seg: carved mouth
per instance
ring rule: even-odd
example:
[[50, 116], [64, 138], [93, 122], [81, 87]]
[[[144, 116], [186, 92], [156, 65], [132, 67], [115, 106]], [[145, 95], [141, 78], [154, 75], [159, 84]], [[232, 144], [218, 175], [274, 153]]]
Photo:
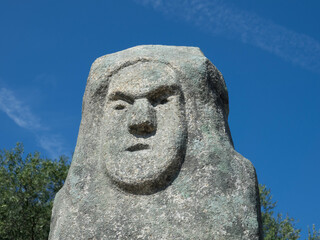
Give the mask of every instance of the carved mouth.
[[136, 144], [126, 149], [126, 151], [132, 152], [137, 151], [143, 150], [150, 149], [150, 146], [146, 144], [144, 144], [138, 143], [140, 144]]

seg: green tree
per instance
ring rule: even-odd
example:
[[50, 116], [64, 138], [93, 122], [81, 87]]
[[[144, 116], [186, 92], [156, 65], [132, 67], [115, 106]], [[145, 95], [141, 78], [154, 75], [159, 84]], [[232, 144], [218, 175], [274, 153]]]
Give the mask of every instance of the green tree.
[[312, 229], [311, 231], [309, 227], [308, 230], [308, 240], [320, 240], [320, 228], [317, 232], [314, 224], [312, 227]]
[[[284, 217], [280, 212], [275, 216], [274, 210], [276, 206], [276, 202], [273, 201], [272, 196], [270, 190], [264, 185], [259, 185], [260, 197], [262, 217], [262, 222], [264, 237], [265, 240], [295, 240], [300, 238], [300, 234], [301, 230], [295, 227], [295, 220], [287, 215]], [[308, 240], [320, 240], [320, 229], [317, 233], [314, 224], [312, 230], [308, 229]]]
[[18, 143], [14, 149], [0, 151], [0, 239], [7, 240], [11, 239], [18, 240], [35, 239], [39, 240], [48, 238], [50, 223], [51, 211], [55, 194], [63, 185], [69, 166], [68, 158], [64, 156], [54, 161], [47, 159], [41, 158], [39, 153], [29, 154], [24, 158], [23, 155], [23, 145]]

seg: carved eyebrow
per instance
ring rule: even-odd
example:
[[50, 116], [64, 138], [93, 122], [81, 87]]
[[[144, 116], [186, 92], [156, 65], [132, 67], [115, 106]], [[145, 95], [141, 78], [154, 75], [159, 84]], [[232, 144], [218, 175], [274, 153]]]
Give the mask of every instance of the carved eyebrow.
[[155, 99], [161, 96], [166, 95], [171, 95], [169, 96], [176, 94], [180, 91], [180, 89], [179, 85], [174, 84], [172, 85], [168, 85], [170, 86], [164, 85], [166, 86], [161, 86], [153, 90], [147, 94], [147, 98], [151, 99]]
[[109, 98], [109, 100], [113, 101], [122, 100], [129, 103], [129, 104], [133, 104], [134, 103], [134, 99], [131, 95], [127, 94], [126, 94], [122, 92], [116, 91], [118, 92], [111, 93], [108, 98]]

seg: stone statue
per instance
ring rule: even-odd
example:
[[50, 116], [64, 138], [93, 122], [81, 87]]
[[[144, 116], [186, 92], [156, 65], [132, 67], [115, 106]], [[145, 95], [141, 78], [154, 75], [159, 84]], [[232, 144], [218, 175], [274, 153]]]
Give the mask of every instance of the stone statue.
[[254, 240], [262, 239], [258, 187], [255, 171], [251, 163], [235, 151], [228, 125], [228, 94], [222, 75], [197, 47], [151, 46], [139, 46], [98, 58], [93, 64], [91, 68], [83, 100], [82, 118], [75, 152], [66, 182], [55, 198], [49, 239], [157, 239], [175, 239]]

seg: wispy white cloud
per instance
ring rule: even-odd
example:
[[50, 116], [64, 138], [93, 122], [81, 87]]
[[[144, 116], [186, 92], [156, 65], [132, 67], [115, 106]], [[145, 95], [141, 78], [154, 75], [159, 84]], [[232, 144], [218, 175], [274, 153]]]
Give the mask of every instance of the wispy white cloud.
[[16, 94], [13, 91], [6, 88], [0, 88], [0, 110], [7, 114], [7, 116], [13, 120], [17, 125], [25, 129], [29, 130], [34, 134], [38, 143], [48, 154], [52, 158], [58, 158], [58, 156], [62, 154], [66, 154], [66, 148], [63, 139], [60, 135], [56, 134], [52, 134], [49, 128], [44, 126], [44, 124], [41, 124], [40, 119], [36, 115], [32, 113], [29, 106], [18, 98]]
[[50, 134], [46, 135], [38, 136], [38, 141], [40, 146], [47, 151], [51, 158], [56, 159], [62, 154], [67, 154], [66, 151], [66, 149], [64, 145], [62, 137], [56, 134]]
[[45, 129], [41, 124], [39, 119], [31, 112], [28, 106], [17, 98], [11, 90], [5, 88], [1, 88], [0, 91], [0, 110], [1, 110], [7, 114], [9, 118], [11, 118], [18, 126], [31, 130], [41, 130]]
[[204, 31], [214, 35], [222, 35], [230, 39], [237, 39], [243, 42], [260, 48], [297, 65], [309, 70], [320, 73], [320, 42], [304, 34], [297, 33], [266, 19], [262, 18], [255, 14], [244, 10], [238, 9], [220, 0], [158, 0], [135, 0], [136, 2], [146, 6], [151, 6], [155, 9], [175, 18], [179, 18], [199, 27]]

